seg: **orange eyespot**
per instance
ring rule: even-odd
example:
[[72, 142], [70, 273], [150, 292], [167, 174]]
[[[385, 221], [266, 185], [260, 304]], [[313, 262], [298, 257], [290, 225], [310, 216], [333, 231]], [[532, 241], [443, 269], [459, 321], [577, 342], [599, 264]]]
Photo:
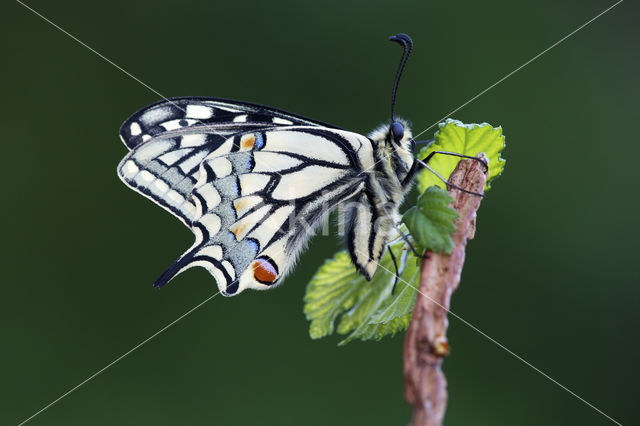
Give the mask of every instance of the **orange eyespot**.
[[240, 145], [241, 149], [246, 150], [250, 150], [254, 147], [255, 143], [255, 137], [252, 135], [246, 135], [244, 136], [243, 136], [240, 142]]
[[274, 263], [269, 259], [263, 258], [259, 258], [254, 261], [252, 265], [254, 272], [254, 278], [259, 282], [268, 285], [273, 284], [276, 280], [278, 276], [278, 272], [276, 267]]

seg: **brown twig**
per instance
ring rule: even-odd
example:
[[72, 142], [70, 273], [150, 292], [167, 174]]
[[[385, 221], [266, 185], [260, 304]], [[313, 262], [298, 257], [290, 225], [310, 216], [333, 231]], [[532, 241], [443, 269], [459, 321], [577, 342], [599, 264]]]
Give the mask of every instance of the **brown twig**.
[[[447, 383], [441, 368], [443, 357], [449, 354], [449, 348], [446, 337], [448, 322], [446, 315], [449, 308], [451, 295], [458, 286], [465, 256], [466, 241], [474, 237], [476, 212], [480, 203], [481, 197], [449, 188], [449, 192], [454, 198], [453, 206], [460, 216], [454, 221], [456, 228], [452, 237], [455, 247], [450, 255], [427, 252], [428, 256], [422, 262], [419, 292], [404, 343], [404, 362], [405, 396], [407, 402], [413, 406], [412, 426], [441, 426], [444, 416], [448, 397], [446, 387]], [[449, 182], [466, 190], [478, 193], [483, 193], [486, 178], [483, 166], [478, 160], [461, 160], [449, 178]], [[477, 157], [487, 161], [485, 154], [481, 152]]]

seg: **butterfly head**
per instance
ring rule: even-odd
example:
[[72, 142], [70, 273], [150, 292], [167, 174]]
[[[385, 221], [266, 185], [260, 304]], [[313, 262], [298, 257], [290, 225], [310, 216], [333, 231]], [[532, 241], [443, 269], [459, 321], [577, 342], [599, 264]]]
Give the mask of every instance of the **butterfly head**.
[[390, 127], [390, 136], [395, 143], [400, 143], [400, 142], [404, 137], [404, 126], [401, 122], [397, 121], [393, 121]]
[[403, 187], [410, 181], [413, 174], [415, 159], [413, 153], [415, 146], [409, 123], [405, 120], [401, 118], [397, 118], [393, 123], [379, 126], [368, 135], [382, 160], [384, 157], [384, 161], [379, 164], [387, 164], [389, 169], [385, 172], [389, 175], [394, 174]]
[[415, 148], [415, 142], [411, 136], [411, 131], [408, 124], [405, 120], [401, 119], [396, 119], [390, 124], [387, 140], [389, 140], [397, 149], [401, 149], [405, 151], [413, 152]]

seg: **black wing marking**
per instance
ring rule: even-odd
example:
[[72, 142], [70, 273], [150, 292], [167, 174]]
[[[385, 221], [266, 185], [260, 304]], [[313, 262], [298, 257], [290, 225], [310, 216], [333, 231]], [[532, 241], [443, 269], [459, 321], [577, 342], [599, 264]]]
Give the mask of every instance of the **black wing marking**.
[[198, 127], [200, 132], [215, 133], [227, 137], [238, 132], [267, 127], [300, 125], [309, 126], [317, 126], [338, 129], [338, 127], [273, 108], [251, 103], [218, 98], [196, 97], [178, 97], [160, 101], [138, 111], [125, 121], [120, 129], [120, 137], [130, 150], [152, 138], [160, 136], [172, 131], [189, 129]]

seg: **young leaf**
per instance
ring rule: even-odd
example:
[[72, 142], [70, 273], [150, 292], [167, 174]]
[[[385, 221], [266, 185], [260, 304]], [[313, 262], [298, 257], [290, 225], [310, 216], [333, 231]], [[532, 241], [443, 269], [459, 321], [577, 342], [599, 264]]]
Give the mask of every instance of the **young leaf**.
[[356, 271], [347, 252], [341, 251], [320, 267], [307, 287], [304, 311], [307, 319], [311, 321], [309, 333], [312, 338], [319, 338], [332, 334], [335, 329], [335, 323], [338, 322], [337, 330], [339, 334], [350, 334], [340, 344], [344, 344], [356, 338], [364, 340], [379, 339], [386, 335], [393, 334], [406, 329], [415, 301], [415, 295], [419, 275], [416, 263], [411, 261], [403, 241], [399, 239], [390, 245], [397, 258], [400, 277], [393, 293], [395, 278], [395, 267], [388, 251], [382, 258], [378, 270], [370, 282]]
[[[395, 290], [393, 294], [389, 294], [378, 306], [375, 312], [359, 324], [348, 337], [338, 344], [343, 345], [355, 339], [368, 340], [378, 340], [387, 335], [394, 335], [398, 332], [406, 329], [408, 325], [415, 303], [417, 291], [419, 275], [418, 267], [416, 262], [408, 261], [408, 251], [405, 250], [399, 264], [400, 276]], [[399, 248], [402, 248], [403, 243], [399, 243]]]
[[339, 343], [340, 347], [357, 338], [361, 340], [379, 340], [388, 335], [394, 336], [397, 332], [405, 330], [408, 326], [412, 314], [408, 314], [403, 316], [395, 318], [388, 322], [377, 324], [370, 324], [366, 323], [362, 325], [353, 333]]
[[413, 284], [417, 282], [418, 275], [419, 271], [415, 262], [410, 262], [406, 267], [412, 267], [411, 276], [408, 283], [399, 280], [396, 290], [397, 294], [394, 298], [390, 298], [388, 303], [371, 317], [368, 324], [383, 324], [401, 317], [410, 316], [413, 310], [417, 293], [415, 288], [408, 284]]
[[453, 248], [453, 243], [451, 235], [455, 229], [453, 221], [457, 216], [456, 210], [448, 206], [453, 200], [446, 191], [435, 186], [431, 186], [419, 196], [416, 205], [404, 213], [403, 220], [410, 232], [417, 246], [416, 248], [421, 253], [427, 250], [438, 252], [450, 253]]
[[[423, 159], [434, 151], [448, 151], [470, 156], [474, 156], [483, 151], [489, 160], [489, 172], [486, 185], [485, 192], [490, 188], [490, 182], [501, 174], [504, 168], [505, 160], [501, 158], [500, 153], [505, 148], [505, 141], [501, 127], [495, 128], [486, 123], [478, 124], [464, 124], [457, 120], [449, 119], [439, 125], [439, 129], [435, 134], [435, 142], [420, 150], [418, 158]], [[428, 165], [447, 180], [461, 158], [443, 154], [436, 154], [429, 160]], [[429, 187], [435, 185], [445, 189], [445, 184], [427, 169], [422, 169], [416, 177], [417, 187], [420, 194]]]
[[309, 333], [312, 338], [317, 339], [333, 333], [335, 319], [345, 311], [351, 308], [364, 290], [367, 283], [366, 279], [356, 270], [351, 261], [349, 254], [345, 251], [340, 251], [333, 258], [326, 261], [318, 270], [307, 287], [304, 299], [304, 312], [307, 319], [311, 321]]

